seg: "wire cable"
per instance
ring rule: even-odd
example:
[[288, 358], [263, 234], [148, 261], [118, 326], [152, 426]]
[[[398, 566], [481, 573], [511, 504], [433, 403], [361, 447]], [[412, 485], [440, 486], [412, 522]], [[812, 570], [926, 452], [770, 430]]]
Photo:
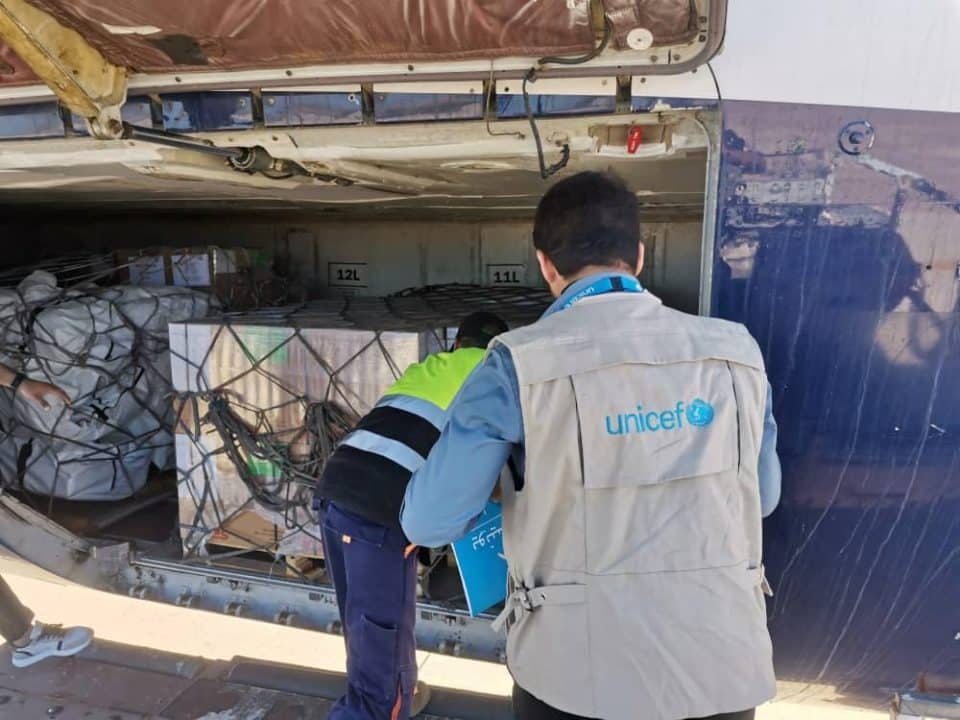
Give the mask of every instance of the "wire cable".
[[713, 68], [711, 63], [708, 61], [706, 65], [710, 72], [714, 83], [717, 95], [717, 101], [722, 104], [722, 95], [720, 87], [717, 76]]
[[[561, 147], [561, 156], [558, 161], [548, 166], [546, 162], [542, 141], [531, 104], [527, 84], [536, 82], [537, 76], [537, 66], [530, 69], [523, 79], [522, 86], [522, 93], [525, 112], [535, 144], [537, 152], [540, 175], [542, 179], [546, 180], [567, 166], [570, 158], [570, 147], [568, 142]], [[576, 57], [546, 56], [538, 60], [538, 66], [542, 67], [549, 64], [569, 66], [583, 64], [597, 57], [606, 49], [613, 34], [613, 25], [609, 18], [604, 15], [604, 34], [599, 44], [590, 52], [585, 55]]]
[[[257, 503], [266, 510], [281, 513], [308, 506], [311, 500], [311, 491], [324, 466], [339, 442], [360, 420], [357, 416], [331, 401], [312, 403], [306, 409], [304, 427], [311, 440], [309, 457], [299, 461], [291, 455], [289, 443], [278, 441], [271, 432], [260, 432], [245, 421], [235, 412], [225, 394], [214, 392], [209, 395], [209, 408], [205, 419], [216, 431], [223, 443], [224, 451], [235, 467], [239, 477]], [[271, 464], [278, 476], [267, 480], [259, 477], [252, 469], [256, 461]]]
[[536, 81], [536, 69], [531, 69], [523, 79], [522, 92], [525, 112], [536, 147], [540, 174], [541, 178], [545, 180], [560, 171], [569, 163], [570, 151], [569, 143], [565, 143], [561, 148], [561, 156], [559, 160], [551, 165], [547, 166], [545, 155], [539, 129], [536, 122], [530, 101], [527, 84]]
[[585, 55], [577, 57], [549, 56], [539, 59], [538, 64], [542, 66], [547, 64], [570, 65], [574, 65], [583, 64], [597, 57], [605, 50], [608, 45], [613, 33], [613, 23], [605, 14], [604, 19], [604, 33], [600, 43], [590, 52]]

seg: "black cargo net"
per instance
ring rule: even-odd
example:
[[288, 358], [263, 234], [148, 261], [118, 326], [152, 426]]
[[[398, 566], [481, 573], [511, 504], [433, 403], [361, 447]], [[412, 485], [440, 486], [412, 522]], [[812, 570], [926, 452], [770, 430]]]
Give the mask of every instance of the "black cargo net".
[[412, 321], [435, 322], [437, 318], [461, 318], [473, 312], [486, 311], [501, 314], [513, 327], [532, 323], [540, 317], [552, 300], [547, 290], [543, 289], [506, 286], [481, 287], [459, 284], [446, 284], [407, 289], [385, 299], [387, 303], [397, 315]]
[[168, 338], [168, 323], [206, 317], [211, 305], [209, 295], [186, 288], [103, 285], [118, 272], [109, 256], [69, 256], [0, 274], [0, 363], [33, 380], [55, 385], [70, 395], [70, 405], [47, 395], [48, 409], [31, 402], [23, 394], [0, 389], [0, 478], [5, 486], [28, 491], [30, 502], [51, 512], [55, 498], [103, 501], [132, 497], [145, 486], [151, 468], [174, 469]]
[[473, 311], [487, 310], [501, 314], [512, 326], [530, 322], [542, 313], [550, 299], [543, 291], [480, 288], [472, 286], [448, 285], [407, 291], [385, 298], [349, 298], [314, 301], [295, 307], [225, 315], [212, 322], [197, 322], [171, 327], [171, 357], [179, 411], [176, 427], [180, 478], [180, 522], [186, 558], [222, 557], [258, 550], [280, 556], [316, 557], [322, 552], [313, 503], [313, 489], [323, 467], [337, 444], [408, 366], [431, 353], [451, 348], [459, 319]]
[[480, 309], [498, 313], [512, 326], [528, 323], [540, 315], [550, 300], [543, 290], [446, 285], [409, 290], [386, 298], [346, 297], [244, 312], [223, 312], [207, 293], [184, 288], [102, 284], [117, 276], [109, 257], [72, 257], [0, 276], [0, 280], [17, 286], [0, 289], [0, 361], [32, 378], [63, 387], [73, 400], [44, 411], [7, 391], [0, 391], [0, 469], [5, 485], [26, 491], [32, 503], [53, 507], [54, 499], [124, 501], [141, 496], [159, 470], [175, 476], [184, 561], [202, 563], [257, 552], [301, 576], [304, 565], [289, 560], [323, 557], [313, 500], [315, 482], [338, 443], [409, 365], [452, 345], [459, 319]]
[[96, 283], [112, 277], [119, 271], [112, 255], [101, 253], [79, 253], [72, 255], [63, 255], [10, 269], [0, 270], [0, 289], [13, 289], [34, 272], [41, 271], [54, 275], [60, 287], [66, 288], [89, 283]]

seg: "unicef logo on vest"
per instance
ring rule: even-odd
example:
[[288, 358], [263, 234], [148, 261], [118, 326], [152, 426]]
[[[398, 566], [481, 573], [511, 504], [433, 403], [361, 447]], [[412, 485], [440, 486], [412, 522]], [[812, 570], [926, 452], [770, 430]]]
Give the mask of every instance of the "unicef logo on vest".
[[687, 407], [685, 412], [687, 420], [692, 426], [699, 427], [704, 427], [708, 425], [713, 421], [715, 414], [713, 406], [709, 403], [701, 399], [697, 398]]
[[622, 413], [615, 415], [607, 415], [605, 419], [605, 427], [607, 435], [618, 436], [639, 433], [682, 430], [686, 427], [697, 428], [704, 428], [710, 425], [715, 417], [715, 410], [712, 404], [697, 397], [692, 403], [679, 402], [671, 409], [659, 411], [648, 411], [638, 404], [635, 412]]

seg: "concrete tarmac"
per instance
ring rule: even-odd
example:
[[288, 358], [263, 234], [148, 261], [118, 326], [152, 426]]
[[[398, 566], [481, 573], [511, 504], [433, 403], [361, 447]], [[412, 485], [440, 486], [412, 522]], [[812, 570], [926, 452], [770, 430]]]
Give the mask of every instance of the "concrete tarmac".
[[[236, 701], [227, 714], [197, 715], [205, 720], [261, 720], [324, 717], [327, 702], [297, 694], [295, 681], [289, 688], [295, 691], [275, 695], [287, 680], [276, 680], [269, 691], [244, 684], [252, 677], [282, 677], [284, 672], [264, 669], [279, 663], [320, 671], [317, 681], [301, 678], [309, 684], [323, 685], [328, 674], [345, 671], [345, 657], [341, 637], [123, 597], [67, 584], [21, 564], [0, 559], [0, 571], [25, 603], [41, 621], [69, 625], [85, 625], [94, 629], [98, 642], [84, 665], [71, 661], [51, 661], [49, 687], [40, 682], [42, 665], [32, 672], [11, 672], [6, 654], [0, 654], [0, 689], [7, 691], [8, 701], [0, 700], [0, 718], [108, 718], [166, 717], [158, 714], [165, 699], [176, 712], [169, 717], [191, 719], [190, 711], [171, 704], [176, 697], [185, 709], [184, 691], [210, 698], [218, 692], [236, 691]], [[499, 715], [513, 686], [504, 666], [420, 652], [421, 679], [440, 691], [444, 688], [500, 699], [490, 705]], [[878, 708], [868, 710], [852, 706], [829, 689], [781, 685], [781, 699], [758, 710], [759, 720], [880, 720], [890, 715]], [[64, 707], [50, 715], [50, 708], [60, 707], [71, 684], [69, 676], [80, 668], [95, 678], [97, 693], [91, 698], [69, 696], [79, 709], [68, 713]], [[123, 699], [125, 691], [143, 697], [145, 684], [156, 697], [147, 711]], [[142, 674], [165, 666], [157, 680]], [[197, 690], [197, 679], [209, 680], [206, 689]], [[329, 675], [331, 688], [339, 682], [336, 675]], [[95, 705], [109, 700], [110, 707], [99, 708]]]

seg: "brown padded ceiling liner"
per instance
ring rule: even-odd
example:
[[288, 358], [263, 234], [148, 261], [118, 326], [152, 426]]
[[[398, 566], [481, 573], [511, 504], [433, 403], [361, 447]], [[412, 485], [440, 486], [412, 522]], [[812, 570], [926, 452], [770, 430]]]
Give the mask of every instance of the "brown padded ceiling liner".
[[[265, 68], [317, 64], [393, 61], [433, 61], [520, 56], [533, 57], [584, 53], [595, 43], [587, 0], [299, 0], [28, 0], [78, 31], [111, 61], [139, 72]], [[624, 49], [626, 34], [636, 26], [650, 29], [658, 45], [684, 41], [696, 35], [697, 23], [691, 0], [604, 0], [604, 9], [614, 24], [613, 45]], [[36, 78], [10, 50], [0, 43], [0, 85], [36, 83]], [[149, 34], [114, 34], [106, 26], [117, 28], [160, 28], [160, 32]]]

